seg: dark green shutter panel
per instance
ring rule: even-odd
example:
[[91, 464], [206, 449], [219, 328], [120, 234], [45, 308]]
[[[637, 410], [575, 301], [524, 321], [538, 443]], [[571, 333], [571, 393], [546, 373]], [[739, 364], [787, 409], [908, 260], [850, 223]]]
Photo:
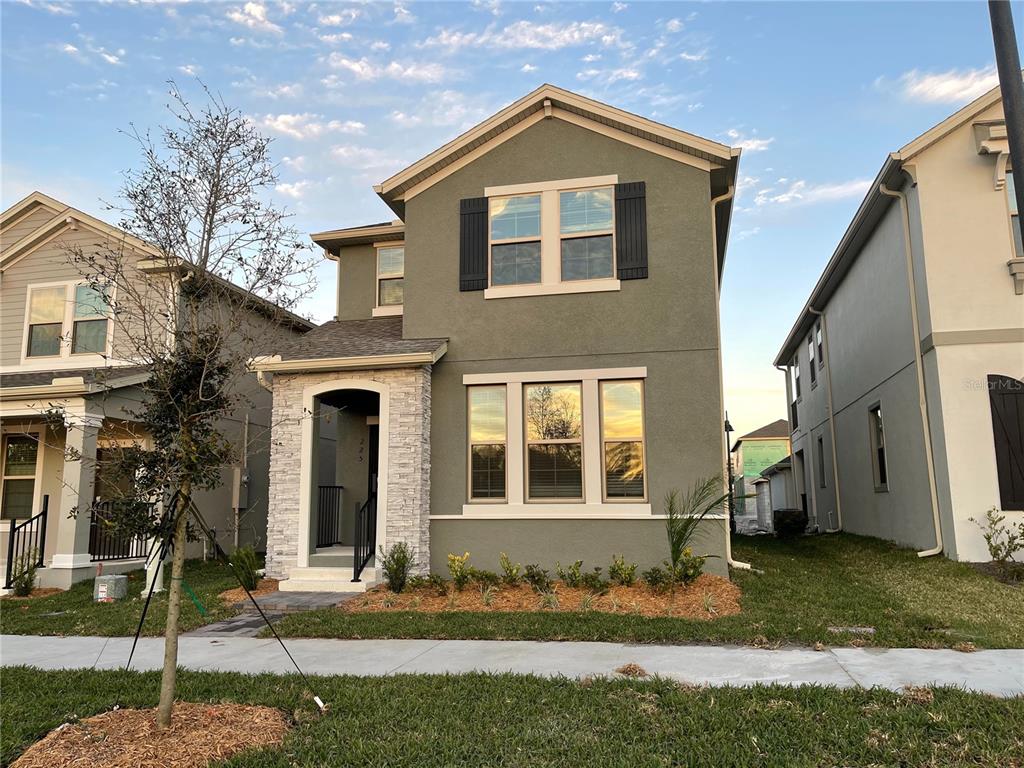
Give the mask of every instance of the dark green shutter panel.
[[472, 291], [483, 290], [487, 287], [488, 275], [487, 257], [488, 253], [488, 206], [486, 197], [461, 199], [460, 204], [460, 291]]
[[617, 275], [620, 280], [648, 278], [646, 204], [646, 194], [645, 181], [615, 184], [615, 214]]
[[1000, 503], [1000, 509], [1008, 511], [1024, 510], [1024, 382], [1005, 375], [990, 374], [987, 378], [990, 401]]

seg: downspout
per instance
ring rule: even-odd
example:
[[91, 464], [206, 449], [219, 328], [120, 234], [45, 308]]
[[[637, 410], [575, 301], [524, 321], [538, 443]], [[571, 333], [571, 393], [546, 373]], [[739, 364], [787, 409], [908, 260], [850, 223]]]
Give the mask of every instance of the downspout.
[[[716, 212], [718, 204], [732, 199], [735, 195], [735, 186], [731, 184], [725, 193], [711, 199], [710, 203], [713, 261], [712, 265], [716, 297], [716, 330], [718, 345], [718, 357], [721, 412], [720, 411], [719, 427], [722, 434], [722, 446], [723, 468], [730, 459], [727, 452], [726, 438], [722, 427], [724, 420], [724, 388], [721, 344], [719, 256], [718, 250]], [[732, 556], [731, 543], [731, 534], [729, 530], [728, 520], [726, 520], [725, 529], [725, 541], [726, 561], [728, 566], [741, 570], [751, 570], [751, 565], [745, 562], [734, 560]]]
[[833, 529], [825, 529], [825, 533], [839, 533], [843, 527], [842, 520], [841, 499], [837, 450], [836, 432], [833, 403], [833, 394], [827, 324], [824, 312], [816, 310], [809, 306], [810, 313], [820, 318], [823, 340], [822, 355], [825, 369], [827, 401], [828, 407], [833, 471], [837, 518], [837, 527]]
[[889, 189], [884, 182], [879, 184], [879, 192], [884, 195], [898, 199], [900, 203], [903, 223], [905, 257], [909, 289], [909, 303], [911, 311], [915, 367], [917, 376], [919, 408], [924, 436], [924, 444], [936, 545], [931, 548], [917, 552], [919, 557], [926, 557], [942, 554], [943, 548], [940, 515], [939, 511], [928, 409], [925, 391], [924, 375], [917, 302], [917, 296], [912, 255], [909, 208], [905, 193]]

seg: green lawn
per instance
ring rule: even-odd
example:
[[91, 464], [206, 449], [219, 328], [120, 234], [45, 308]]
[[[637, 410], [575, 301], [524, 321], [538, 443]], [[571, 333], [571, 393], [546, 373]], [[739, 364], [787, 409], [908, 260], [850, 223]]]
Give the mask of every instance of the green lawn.
[[[292, 766], [517, 766], [715, 766], [926, 766], [1020, 766], [1024, 750], [1024, 699], [1005, 700], [948, 689], [936, 690], [932, 702], [885, 691], [840, 690], [817, 687], [689, 688], [669, 681], [553, 680], [522, 676], [400, 676], [384, 678], [331, 677], [314, 679], [314, 692], [331, 705], [328, 715], [319, 717], [300, 678], [179, 672], [179, 699], [200, 702], [232, 701], [280, 707], [298, 723], [282, 747], [238, 756], [226, 765], [288, 768]], [[28, 745], [58, 725], [114, 707], [153, 707], [158, 699], [158, 674], [111, 671], [46, 672], [14, 667], [3, 671], [4, 694], [0, 703], [0, 761], [7, 764]]]
[[788, 544], [766, 537], [734, 537], [734, 558], [749, 562], [764, 574], [737, 571], [732, 574], [743, 590], [742, 611], [739, 615], [704, 621], [573, 612], [419, 614], [415, 612], [350, 614], [331, 609], [289, 616], [277, 626], [282, 635], [295, 637], [577, 640], [598, 640], [653, 643], [783, 643], [845, 645], [859, 636], [830, 633], [828, 626], [871, 626], [877, 634], [862, 638], [870, 645], [893, 647], [950, 647], [965, 641], [987, 648], [1024, 647], [1024, 587], [1003, 585], [967, 566], [940, 557], [921, 559], [913, 552], [878, 540], [848, 535], [807, 537]]
[[[145, 584], [145, 574], [141, 569], [128, 574], [128, 599], [113, 603], [97, 603], [93, 601], [93, 580], [79, 582], [67, 591], [46, 597], [27, 600], [0, 599], [0, 632], [8, 634], [127, 636], [135, 633], [145, 600], [140, 594]], [[204, 617], [187, 594], [182, 597], [181, 625], [184, 632], [207, 623], [234, 616], [237, 612], [222, 604], [216, 595], [238, 585], [227, 566], [195, 559], [186, 563], [185, 581], [207, 613]], [[147, 635], [163, 635], [167, 605], [166, 592], [155, 594], [150, 605], [143, 631]]]

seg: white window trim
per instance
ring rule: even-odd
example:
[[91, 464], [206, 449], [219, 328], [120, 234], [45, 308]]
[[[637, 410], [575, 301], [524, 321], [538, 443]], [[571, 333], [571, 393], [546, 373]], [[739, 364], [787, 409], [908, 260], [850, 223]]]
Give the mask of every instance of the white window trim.
[[[74, 326], [74, 288], [89, 282], [79, 278], [73, 280], [36, 283], [26, 286], [20, 360], [20, 368], [27, 369], [49, 370], [58, 367], [89, 367], [106, 365], [112, 360], [113, 324], [112, 318], [107, 318], [107, 335], [104, 353], [72, 353]], [[65, 303], [61, 334], [60, 351], [59, 355], [28, 356], [28, 344], [32, 290], [65, 287]], [[110, 303], [114, 302], [116, 288], [111, 288]]]
[[[37, 441], [37, 452], [34, 479], [32, 508], [30, 516], [34, 516], [41, 510], [42, 484], [44, 454], [45, 446], [43, 438], [46, 430], [37, 426], [5, 426], [0, 431], [0, 502], [2, 502], [2, 487], [6, 474], [6, 442], [9, 435], [26, 435], [33, 436]], [[1, 521], [4, 528], [9, 528], [13, 522], [21, 522], [21, 519], [15, 520], [5, 518]], [[24, 475], [19, 479], [27, 479]]]
[[380, 284], [382, 279], [391, 279], [404, 278], [404, 255], [403, 259], [403, 270], [401, 275], [389, 275], [382, 278], [380, 271], [380, 250], [387, 248], [405, 248], [405, 241], [387, 241], [374, 244], [375, 254], [375, 284], [374, 306], [371, 313], [372, 317], [400, 316], [404, 314], [404, 294], [403, 298], [403, 304], [395, 305], [380, 305]]
[[[493, 299], [613, 291], [621, 290], [621, 282], [615, 277], [617, 273], [614, 220], [613, 210], [612, 243], [612, 277], [598, 279], [563, 281], [561, 277], [561, 257], [560, 192], [615, 186], [618, 182], [618, 175], [601, 176], [489, 187], [483, 191], [488, 200], [488, 286], [484, 291], [484, 299]], [[540, 283], [493, 286], [491, 282], [491, 248], [494, 243], [490, 240], [490, 208], [493, 200], [507, 197], [541, 195], [540, 247], [541, 251], [541, 279]], [[537, 238], [524, 237], [498, 241], [497, 245], [516, 242], [534, 242]], [[588, 233], [578, 233], [572, 237], [586, 237]], [[597, 236], [609, 233], [600, 231], [592, 236]]]
[[[477, 517], [518, 519], [551, 518], [576, 519], [619, 517], [650, 517], [652, 512], [650, 501], [604, 501], [602, 434], [600, 426], [599, 381], [619, 379], [637, 379], [642, 381], [646, 391], [647, 367], [638, 367], [471, 374], [463, 374], [463, 385], [506, 384], [506, 497], [504, 503], [491, 501], [464, 503], [462, 517], [466, 519]], [[584, 495], [582, 500], [528, 502], [525, 497], [526, 482], [525, 467], [524, 385], [546, 382], [580, 382], [582, 386], [583, 458]], [[646, 437], [645, 433], [645, 485], [648, 481], [649, 458], [646, 453]], [[509, 429], [509, 425], [520, 425], [519, 429]]]

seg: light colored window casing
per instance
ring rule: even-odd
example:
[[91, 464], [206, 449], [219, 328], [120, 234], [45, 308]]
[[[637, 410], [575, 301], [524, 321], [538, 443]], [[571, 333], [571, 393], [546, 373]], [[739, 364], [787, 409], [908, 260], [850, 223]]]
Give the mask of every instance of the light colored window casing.
[[798, 356], [793, 359], [791, 367], [792, 375], [792, 382], [794, 402], [799, 402], [802, 398], [799, 360]]
[[[467, 430], [468, 434], [467, 477], [468, 499], [473, 503], [502, 503], [506, 500], [508, 491], [508, 399], [507, 386], [502, 384], [495, 385], [481, 385], [467, 387]], [[474, 483], [474, 458], [476, 449], [500, 447], [503, 454], [504, 474], [504, 493], [499, 496], [485, 495], [477, 495]], [[500, 432], [496, 428], [490, 433], [476, 430], [474, 420], [474, 395], [488, 393], [495, 394], [499, 392], [502, 400], [501, 408], [503, 417]]]
[[[28, 519], [38, 512], [40, 463], [42, 458], [41, 434], [37, 432], [24, 432], [11, 431], [3, 433], [0, 443], [0, 461], [3, 465], [0, 469], [0, 515], [4, 521]], [[33, 463], [31, 474], [16, 471], [9, 465], [8, 458], [9, 444], [13, 440], [33, 449]], [[29, 507], [27, 509], [9, 510], [8, 497], [12, 484], [22, 484], [31, 483]]]
[[822, 322], [820, 319], [815, 323], [814, 334], [815, 346], [817, 354], [817, 363], [819, 368], [824, 368], [824, 356], [823, 339]]
[[[404, 302], [404, 274], [405, 246], [404, 242], [384, 242], [374, 244], [376, 252], [376, 262], [375, 299], [372, 317], [393, 316], [403, 314]], [[398, 303], [382, 303], [382, 285], [392, 281], [401, 281], [403, 300]], [[382, 255], [386, 258], [393, 257], [396, 251], [401, 251], [402, 270], [388, 269], [382, 265]]]
[[[488, 198], [489, 216], [488, 288], [484, 292], [485, 299], [620, 290], [620, 282], [616, 277], [614, 229], [614, 185], [618, 183], [617, 175], [605, 176], [485, 188], [484, 194]], [[607, 277], [588, 279], [562, 279], [562, 242], [589, 237], [599, 237], [611, 235], [611, 274]], [[611, 195], [611, 227], [562, 233], [561, 210], [561, 194], [565, 193], [598, 190], [608, 190]], [[498, 285], [493, 278], [493, 249], [495, 245], [539, 242], [540, 244], [540, 282]], [[540, 235], [526, 234], [520, 237], [504, 237], [496, 240], [492, 238], [493, 233], [491, 217], [497, 204], [504, 200], [532, 196], [540, 196]]]
[[813, 335], [809, 335], [807, 339], [807, 344], [809, 363], [810, 382], [812, 389], [817, 386], [817, 372], [815, 348], [815, 343]]
[[1007, 195], [1011, 228], [1011, 236], [1014, 247], [1014, 256], [1018, 258], [1024, 258], [1024, 239], [1022, 239], [1020, 213], [1017, 209], [1015, 190], [1015, 180], [1013, 171], [1008, 169], [1006, 175], [1006, 191]]
[[[645, 431], [645, 404], [643, 380], [604, 380], [600, 382], [602, 442], [602, 462], [603, 498], [606, 503], [620, 503], [647, 500], [647, 477]], [[639, 494], [624, 494], [610, 497], [608, 488], [609, 446], [614, 444], [627, 444], [639, 447], [639, 473], [641, 478]], [[638, 399], [637, 413], [633, 418], [630, 429], [616, 428], [610, 426], [608, 415], [608, 399], [605, 392], [619, 386], [635, 386]]]
[[[111, 356], [113, 324], [103, 312], [96, 311], [95, 294], [82, 279], [52, 283], [34, 284], [27, 287], [25, 302], [25, 320], [23, 332], [21, 362], [23, 366], [53, 365], [57, 361], [73, 360], [81, 366], [101, 364]], [[56, 326], [57, 312], [35, 314], [34, 299], [49, 294], [63, 297], [60, 315], [60, 331], [56, 354], [30, 354], [33, 331], [40, 326]], [[77, 338], [80, 324], [92, 324], [103, 320], [102, 351], [77, 351]], [[105, 301], [108, 308], [113, 300], [113, 288]], [[91, 301], [85, 296], [92, 292], [94, 297]]]
[[886, 443], [882, 410], [880, 403], [875, 403], [868, 409], [869, 431], [874, 488], [875, 492], [887, 492], [890, 480], [887, 463]]

